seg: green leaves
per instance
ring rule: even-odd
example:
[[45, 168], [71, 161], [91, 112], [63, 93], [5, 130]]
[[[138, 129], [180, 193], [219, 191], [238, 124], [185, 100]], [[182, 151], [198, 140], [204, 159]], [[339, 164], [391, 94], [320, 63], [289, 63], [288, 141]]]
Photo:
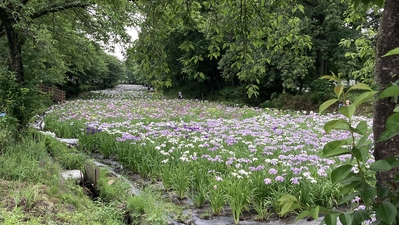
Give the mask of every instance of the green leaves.
[[318, 206], [314, 207], [309, 208], [309, 213], [311, 217], [317, 220], [318, 218], [319, 213], [320, 209], [320, 207]]
[[354, 198], [360, 194], [357, 192], [353, 192], [351, 193], [350, 193], [346, 195], [342, 196], [344, 197], [342, 198], [338, 201], [339, 204], [343, 204], [347, 202], [352, 200]]
[[344, 95], [343, 99], [346, 100], [346, 97], [349, 92], [353, 90], [363, 90], [368, 91], [355, 98], [354, 104], [351, 104], [348, 106], [345, 105], [339, 108], [339, 112], [349, 119], [351, 119], [355, 112], [357, 107], [361, 104], [370, 99], [378, 92], [372, 91], [372, 90], [367, 84], [361, 83], [356, 84], [352, 86], [345, 92], [344, 91], [344, 86], [340, 78], [342, 74], [335, 75], [333, 72], [332, 75], [326, 75], [321, 77], [321, 79], [327, 79], [334, 82], [338, 83], [339, 84], [334, 87], [334, 92], [337, 97], [336, 99], [332, 99], [328, 100], [321, 104], [319, 108], [319, 112], [321, 113], [327, 109], [329, 107], [340, 100], [342, 95]]
[[345, 154], [350, 154], [350, 152], [348, 148], [345, 148], [341, 147], [345, 144], [347, 144], [347, 140], [336, 140], [338, 141], [333, 141], [326, 144], [323, 149], [322, 156], [326, 158], [329, 157], [337, 156]]
[[397, 210], [395, 206], [391, 203], [387, 201], [383, 201], [382, 203], [378, 205], [376, 209], [375, 209], [377, 216], [381, 218], [381, 220], [389, 224], [396, 224], [394, 223], [396, 220]]
[[328, 133], [332, 131], [330, 130], [336, 129], [349, 130], [349, 124], [346, 120], [342, 119], [337, 119], [339, 120], [332, 120], [328, 122], [325, 123], [324, 128], [325, 132]]
[[353, 220], [353, 219], [350, 213], [343, 213], [339, 215], [340, 222], [344, 225], [351, 225]]
[[[380, 136], [379, 135], [378, 142], [382, 141], [387, 140], [399, 134], [399, 107], [397, 107], [393, 110], [394, 112], [395, 113], [388, 117], [388, 118], [386, 122], [386, 129]], [[378, 99], [382, 99], [385, 98], [392, 97], [393, 101], [396, 103], [399, 95], [399, 87], [395, 81], [395, 83], [391, 83], [388, 87], [384, 89], [378, 97]], [[397, 48], [393, 50], [388, 53], [397, 54], [399, 53], [399, 48]]]
[[257, 85], [251, 84], [249, 85], [247, 85], [247, 92], [248, 98], [251, 98], [253, 94], [256, 98], [259, 94], [259, 91], [258, 93], [259, 87]]
[[371, 186], [367, 184], [362, 184], [362, 188], [359, 191], [359, 195], [360, 195], [362, 200], [363, 200], [365, 206], [368, 207], [370, 206], [370, 204], [377, 195], [377, 191], [375, 186]]
[[[346, 185], [342, 185], [342, 187], [339, 194], [346, 195], [349, 193], [353, 193], [354, 189], [356, 189], [364, 182], [358, 177], [352, 177], [351, 176], [350, 181], [351, 179], [350, 183]], [[353, 199], [353, 197], [357, 197], [352, 195], [350, 199], [341, 199], [339, 203], [343, 204]], [[346, 180], [341, 183], [346, 183], [346, 181], [349, 180], [348, 178]]]
[[379, 92], [376, 91], [367, 91], [369, 92], [365, 92], [356, 97], [352, 104], [356, 106], [356, 107], [369, 100], [376, 94]]
[[353, 212], [353, 224], [360, 224], [364, 221], [369, 220], [371, 220], [371, 218], [368, 212], [362, 209], [359, 209]]
[[376, 5], [379, 7], [383, 7], [384, 1], [386, 0], [374, 0]]
[[343, 180], [348, 176], [351, 171], [353, 167], [352, 165], [346, 164], [347, 165], [343, 165], [333, 170], [331, 174], [331, 180], [333, 185], [334, 185]]
[[363, 121], [361, 121], [361, 123], [360, 121], [356, 127], [356, 128], [360, 133], [358, 134], [362, 134], [365, 135], [367, 132], [367, 122]]
[[362, 6], [364, 11], [365, 10], [370, 9], [374, 4], [378, 6], [379, 7], [383, 7], [383, 4], [385, 0], [351, 0], [352, 3], [355, 9], [359, 7], [360, 6]]
[[392, 50], [391, 50], [381, 57], [387, 57], [388, 56], [395, 55], [399, 54], [399, 47], [396, 48]]
[[321, 79], [328, 79], [330, 81], [337, 81], [340, 79], [334, 75], [334, 76], [329, 75], [325, 75], [320, 78]]
[[[357, 84], [351, 87], [345, 92], [343, 87], [340, 82], [340, 77], [333, 74], [332, 76], [323, 76], [323, 79], [327, 79], [339, 83], [334, 88], [334, 92], [337, 98], [326, 101], [319, 107], [319, 111], [322, 112], [341, 99], [346, 99], [347, 93], [353, 90], [365, 90], [365, 92], [356, 97], [352, 104], [340, 107], [339, 110], [348, 120], [342, 119], [332, 120], [324, 124], [324, 130], [328, 133], [334, 130], [345, 130], [350, 131], [352, 135], [356, 133], [361, 135], [360, 138], [354, 135], [352, 140], [337, 140], [327, 143], [323, 148], [322, 157], [334, 157], [349, 153], [352, 156], [351, 161], [334, 169], [331, 173], [331, 183], [340, 189], [340, 195], [343, 196], [338, 202], [338, 204], [344, 204], [359, 196], [367, 210], [360, 209], [347, 213], [343, 213], [331, 212], [326, 215], [323, 221], [327, 224], [336, 224], [338, 216], [343, 225], [360, 224], [367, 220], [371, 219], [370, 215], [375, 212], [377, 215], [377, 223], [386, 224], [396, 224], [397, 210], [399, 203], [396, 197], [397, 193], [387, 188], [376, 187], [375, 171], [381, 172], [388, 171], [395, 167], [399, 166], [399, 161], [395, 158], [389, 158], [385, 160], [379, 160], [371, 163], [369, 168], [364, 167], [370, 155], [369, 151], [371, 145], [367, 143], [368, 133], [368, 127], [367, 122], [361, 121], [354, 128], [351, 120], [358, 106], [374, 97], [378, 92], [372, 90], [367, 84]], [[388, 139], [399, 134], [399, 107], [397, 107], [394, 114], [387, 119], [386, 129], [379, 138], [379, 141]], [[399, 86], [393, 84], [383, 91], [378, 98], [397, 97], [399, 94]], [[311, 215], [311, 207], [299, 215], [300, 218]]]
[[399, 95], [399, 86], [395, 85], [391, 85], [393, 86], [390, 86], [383, 90], [379, 96], [378, 95], [378, 99], [386, 98], [388, 97], [392, 97], [398, 95]]
[[295, 219], [295, 222], [300, 220], [304, 218], [309, 216], [310, 214], [309, 210], [303, 210], [300, 214], [299, 213]]
[[347, 92], [351, 91], [352, 90], [363, 90], [372, 91], [372, 90], [367, 84], [361, 83], [357, 83], [359, 84], [356, 84], [350, 87]]
[[398, 134], [399, 134], [399, 113], [395, 113], [388, 117], [388, 118], [386, 122], [386, 130], [379, 136], [378, 141], [379, 142], [390, 139]]
[[363, 146], [359, 148], [357, 147], [353, 148], [352, 151], [353, 156], [355, 156], [355, 157], [359, 162], [366, 163], [367, 159], [369, 155], [369, 149], [368, 147], [370, 146]]
[[351, 119], [355, 112], [356, 108], [357, 107], [353, 104], [348, 105], [350, 106], [343, 106], [339, 108], [339, 111], [346, 117], [350, 119]]
[[392, 166], [385, 160], [379, 160], [374, 162], [370, 165], [370, 169], [377, 171], [388, 171], [392, 169]]
[[309, 216], [316, 220], [318, 219], [319, 215], [320, 212], [327, 213], [329, 216], [330, 211], [328, 209], [317, 205], [318, 206], [313, 206], [308, 208], [307, 210], [303, 210], [295, 219], [295, 222], [299, 220]]
[[344, 89], [344, 86], [342, 85], [338, 85], [334, 87], [334, 91], [337, 97], [339, 98], [342, 93]]
[[332, 99], [328, 100], [320, 105], [319, 109], [319, 113], [321, 113], [327, 109], [328, 107], [339, 101], [339, 99]]
[[329, 214], [325, 216], [324, 220], [326, 224], [327, 225], [336, 225], [337, 223], [337, 218], [339, 214], [337, 213], [332, 213], [334, 214]]
[[280, 212], [277, 213], [280, 215], [286, 215], [287, 213], [297, 209], [301, 207], [300, 206], [296, 197], [292, 195], [288, 194], [287, 194], [278, 199], [279, 205], [281, 205], [282, 206]]

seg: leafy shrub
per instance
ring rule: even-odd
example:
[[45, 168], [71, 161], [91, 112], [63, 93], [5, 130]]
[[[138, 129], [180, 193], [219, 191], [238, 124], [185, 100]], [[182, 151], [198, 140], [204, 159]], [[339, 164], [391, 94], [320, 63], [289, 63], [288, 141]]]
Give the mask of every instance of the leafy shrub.
[[7, 116], [1, 116], [0, 119], [0, 152], [7, 146], [11, 145], [14, 141], [17, 133], [17, 122], [15, 118], [10, 117], [6, 115]]
[[[336, 97], [325, 102], [320, 106], [320, 113], [338, 101], [342, 101], [348, 99], [348, 93], [353, 90], [367, 90], [355, 98], [350, 105], [340, 107], [339, 110], [345, 119], [332, 120], [325, 123], [324, 128], [326, 133], [336, 130], [340, 130], [351, 133], [351, 139], [337, 139], [325, 144], [321, 156], [324, 158], [332, 158], [344, 155], [349, 155], [352, 160], [333, 169], [330, 177], [332, 184], [339, 189], [339, 193], [342, 197], [338, 201], [339, 204], [352, 204], [355, 208], [346, 212], [342, 212], [335, 209], [328, 209], [319, 205], [311, 206], [302, 204], [297, 197], [289, 194], [283, 196], [278, 200], [284, 214], [301, 208], [302, 212], [295, 218], [298, 220], [309, 216], [317, 219], [321, 212], [326, 214], [321, 224], [337, 224], [338, 220], [344, 225], [355, 224], [398, 224], [398, 204], [399, 200], [398, 195], [399, 190], [396, 185], [398, 181], [398, 177], [392, 177], [392, 181], [382, 184], [377, 181], [378, 172], [383, 172], [395, 169], [399, 166], [399, 159], [396, 157], [389, 157], [375, 161], [367, 165], [369, 157], [373, 150], [372, 144], [366, 141], [370, 134], [368, 131], [368, 125], [366, 121], [362, 121], [355, 125], [352, 119], [358, 106], [371, 99], [379, 92], [373, 91], [368, 85], [361, 83], [353, 85], [346, 91], [338, 73], [338, 77], [334, 74], [331, 76], [323, 76], [323, 78], [336, 82], [337, 84], [334, 89]], [[378, 138], [377, 142], [384, 141], [389, 139], [399, 134], [399, 130], [397, 126], [397, 119], [399, 115], [396, 108], [394, 113], [386, 120], [386, 129]], [[380, 93], [379, 98], [386, 98], [397, 97], [399, 93], [399, 89], [395, 86], [390, 86]]]
[[334, 97], [331, 92], [332, 87], [333, 89], [333, 84], [330, 82], [326, 80], [322, 79], [317, 79], [313, 81], [310, 86], [310, 92], [312, 93], [310, 96], [314, 104], [320, 104], [330, 98]]
[[46, 97], [39, 96], [39, 90], [34, 81], [25, 81], [23, 86], [17, 82], [16, 77], [11, 73], [4, 69], [0, 71], [0, 105], [5, 112], [11, 117], [16, 118], [18, 122], [19, 128], [27, 127], [32, 118], [44, 110], [44, 106], [41, 101]]
[[319, 106], [313, 102], [309, 97], [309, 94], [307, 93], [300, 95], [293, 95], [288, 93], [284, 93], [271, 100], [266, 101], [260, 105], [263, 108], [274, 108], [286, 110], [316, 110]]

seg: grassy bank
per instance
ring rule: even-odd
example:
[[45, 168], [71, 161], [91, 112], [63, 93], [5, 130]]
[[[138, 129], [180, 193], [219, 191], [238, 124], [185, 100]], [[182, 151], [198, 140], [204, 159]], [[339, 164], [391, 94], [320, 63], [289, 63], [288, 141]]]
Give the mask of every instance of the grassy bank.
[[[7, 142], [7, 146], [1, 149], [0, 160], [0, 224], [10, 225], [21, 224], [116, 224], [165, 224], [167, 209], [162, 203], [155, 201], [154, 195], [145, 193], [141, 196], [128, 196], [127, 187], [123, 181], [111, 176], [105, 171], [101, 171], [101, 176], [97, 188], [98, 192], [94, 193], [82, 184], [75, 181], [62, 179], [61, 171], [72, 169], [78, 169], [83, 171], [84, 163], [89, 159], [85, 154], [67, 146], [50, 136], [44, 135], [35, 130], [23, 134], [22, 140], [16, 141], [0, 139], [2, 143]], [[151, 219], [142, 216], [145, 212]]]
[[112, 202], [92, 201], [83, 188], [73, 181], [65, 180], [61, 177], [61, 171], [71, 168], [78, 169], [82, 169], [85, 158], [84, 156], [67, 148], [67, 146], [54, 140], [50, 137], [46, 137], [36, 132], [30, 132], [25, 134], [21, 141], [10, 143], [1, 151], [0, 162], [0, 219], [2, 224], [123, 224], [124, 212], [121, 208], [112, 207]]

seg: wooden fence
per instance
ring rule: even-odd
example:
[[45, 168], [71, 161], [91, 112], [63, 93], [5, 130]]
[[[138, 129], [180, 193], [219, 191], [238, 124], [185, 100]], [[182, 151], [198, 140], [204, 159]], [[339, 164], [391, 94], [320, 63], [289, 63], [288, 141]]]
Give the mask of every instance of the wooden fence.
[[66, 96], [65, 91], [59, 90], [61, 89], [49, 87], [43, 84], [39, 84], [39, 87], [41, 91], [47, 94], [50, 94], [51, 99], [54, 101], [58, 102], [62, 102], [66, 101]]

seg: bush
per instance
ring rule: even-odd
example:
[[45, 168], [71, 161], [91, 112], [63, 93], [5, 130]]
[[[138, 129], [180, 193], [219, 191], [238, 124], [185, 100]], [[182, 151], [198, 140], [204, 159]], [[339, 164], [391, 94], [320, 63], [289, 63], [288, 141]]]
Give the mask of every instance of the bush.
[[277, 97], [266, 101], [260, 105], [263, 108], [274, 108], [286, 110], [295, 110], [316, 111], [318, 110], [318, 106], [310, 97], [311, 93], [307, 93], [300, 95], [294, 95], [287, 93], [283, 93], [285, 94], [281, 94]]
[[10, 145], [14, 142], [17, 132], [17, 121], [13, 118], [6, 115], [7, 116], [1, 116], [0, 119], [0, 154], [5, 147]]
[[317, 79], [313, 81], [310, 86], [310, 92], [312, 93], [310, 96], [312, 100], [314, 103], [319, 105], [323, 102], [329, 99], [334, 97], [331, 92], [331, 89], [334, 87], [332, 83], [326, 80], [322, 79]]
[[16, 80], [16, 77], [11, 73], [4, 69], [0, 71], [0, 105], [2, 109], [8, 115], [16, 119], [19, 128], [23, 128], [28, 126], [31, 120], [35, 115], [39, 114], [45, 110], [45, 108], [42, 102], [46, 98], [39, 95], [39, 90], [34, 81], [25, 81], [24, 85], [19, 84]]

